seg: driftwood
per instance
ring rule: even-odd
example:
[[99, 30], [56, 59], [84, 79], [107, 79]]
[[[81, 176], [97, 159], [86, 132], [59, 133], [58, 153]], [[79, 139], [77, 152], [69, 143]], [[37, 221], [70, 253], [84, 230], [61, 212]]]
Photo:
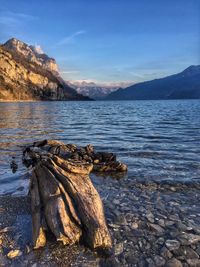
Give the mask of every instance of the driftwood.
[[61, 142], [53, 140], [43, 140], [45, 141], [35, 142], [32, 146], [28, 147], [24, 150], [24, 163], [28, 166], [32, 166], [31, 186], [30, 187], [33, 234], [33, 240], [34, 248], [44, 247], [46, 243], [46, 236], [45, 232], [50, 229], [57, 241], [61, 241], [64, 245], [69, 244], [73, 244], [77, 242], [81, 239], [93, 249], [111, 249], [112, 243], [108, 228], [105, 219], [103, 205], [99, 195], [92, 183], [89, 177], [89, 173], [93, 171], [105, 172], [112, 171], [123, 172], [127, 170], [127, 166], [117, 161], [115, 155], [111, 153], [99, 152], [95, 152], [93, 146], [89, 145], [85, 147], [78, 147], [72, 144], [65, 144]]
[[39, 191], [37, 177], [36, 177], [34, 172], [32, 172], [31, 183], [30, 189], [31, 199], [31, 206], [32, 218], [33, 238], [34, 248], [37, 248], [45, 246], [46, 242], [46, 238], [42, 223], [42, 218], [41, 205]]

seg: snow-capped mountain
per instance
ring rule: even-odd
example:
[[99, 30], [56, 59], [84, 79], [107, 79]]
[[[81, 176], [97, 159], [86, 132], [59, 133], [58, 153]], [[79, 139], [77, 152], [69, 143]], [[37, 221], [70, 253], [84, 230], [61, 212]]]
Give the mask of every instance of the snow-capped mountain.
[[73, 88], [77, 91], [77, 93], [87, 96], [93, 99], [102, 99], [106, 97], [111, 93], [119, 89], [127, 86], [127, 83], [117, 83], [105, 84], [107, 83], [102, 84], [98, 84], [94, 82], [86, 81], [67, 81], [68, 85]]

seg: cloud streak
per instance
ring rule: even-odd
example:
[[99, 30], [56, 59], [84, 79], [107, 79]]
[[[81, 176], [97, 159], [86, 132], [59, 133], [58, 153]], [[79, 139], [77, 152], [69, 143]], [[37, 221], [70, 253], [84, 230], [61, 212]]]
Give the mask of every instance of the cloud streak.
[[70, 35], [66, 37], [65, 37], [58, 42], [57, 45], [58, 46], [60, 46], [68, 44], [73, 42], [77, 36], [83, 35], [86, 34], [86, 31], [82, 30], [78, 31], [77, 31]]
[[15, 37], [21, 38], [24, 39], [25, 33], [25, 29], [27, 29], [30, 25], [30, 23], [32, 23], [39, 19], [35, 16], [29, 14], [12, 12], [12, 11], [5, 9], [0, 9], [0, 29], [1, 27], [0, 36], [0, 40], [3, 41], [8, 38]]
[[61, 73], [59, 74], [76, 74], [81, 72], [77, 70], [64, 70], [59, 72]]
[[6, 10], [0, 10], [0, 24], [1, 24], [8, 27], [12, 27], [17, 26], [24, 22], [32, 21], [38, 19], [38, 18], [32, 15], [27, 14], [23, 13], [15, 13], [11, 11]]

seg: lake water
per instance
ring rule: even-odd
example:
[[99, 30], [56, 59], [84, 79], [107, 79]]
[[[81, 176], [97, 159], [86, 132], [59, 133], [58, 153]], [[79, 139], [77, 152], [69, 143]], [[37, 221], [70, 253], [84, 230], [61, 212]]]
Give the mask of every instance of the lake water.
[[[101, 101], [89, 102], [48, 102], [0, 103], [0, 194], [26, 194], [28, 184], [27, 171], [21, 162], [22, 150], [25, 145], [36, 140], [48, 139], [55, 139], [63, 141], [67, 143], [74, 143], [80, 145], [92, 144], [99, 150], [109, 151], [117, 154], [120, 160], [128, 164], [129, 170], [127, 174], [121, 179], [129, 179], [141, 182], [147, 181], [166, 182], [196, 183], [200, 182], [200, 100], [177, 100], [175, 101], [109, 101], [105, 102]], [[10, 164], [13, 162], [17, 163], [18, 167], [13, 174]]]

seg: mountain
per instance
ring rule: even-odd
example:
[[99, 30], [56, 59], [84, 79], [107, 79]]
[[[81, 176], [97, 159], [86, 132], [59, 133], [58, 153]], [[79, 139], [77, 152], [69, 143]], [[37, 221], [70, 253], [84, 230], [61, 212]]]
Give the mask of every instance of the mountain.
[[49, 57], [36, 47], [27, 44], [14, 38], [12, 38], [2, 45], [0, 45], [0, 100], [89, 100], [89, 98], [79, 94], [72, 88], [60, 77], [55, 59]]
[[113, 92], [119, 89], [120, 87], [119, 85], [115, 84], [111, 85], [101, 84], [97, 84], [93, 82], [79, 81], [67, 81], [68, 85], [76, 90], [77, 92], [78, 93], [96, 100], [105, 98], [106, 97], [112, 92]]
[[186, 69], [180, 73], [163, 78], [153, 80], [135, 84], [124, 89], [120, 89], [108, 95], [107, 99], [112, 100], [148, 100], [171, 99], [200, 99], [200, 65], [196, 66], [191, 66]]

